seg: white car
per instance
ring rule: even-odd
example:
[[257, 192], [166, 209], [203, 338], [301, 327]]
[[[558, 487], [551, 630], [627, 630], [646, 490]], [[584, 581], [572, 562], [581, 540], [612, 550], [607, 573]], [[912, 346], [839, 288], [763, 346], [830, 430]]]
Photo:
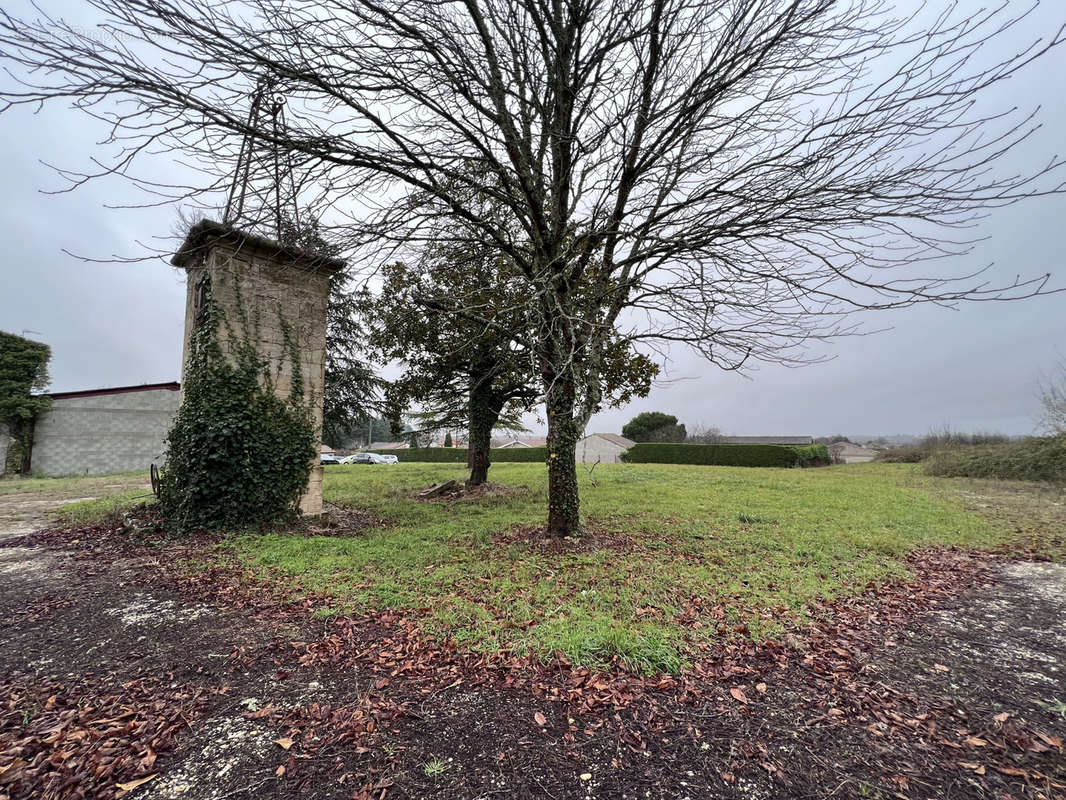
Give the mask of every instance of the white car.
[[365, 452], [351, 455], [341, 460], [341, 464], [393, 464], [398, 463], [398, 458], [393, 455], [386, 455]]

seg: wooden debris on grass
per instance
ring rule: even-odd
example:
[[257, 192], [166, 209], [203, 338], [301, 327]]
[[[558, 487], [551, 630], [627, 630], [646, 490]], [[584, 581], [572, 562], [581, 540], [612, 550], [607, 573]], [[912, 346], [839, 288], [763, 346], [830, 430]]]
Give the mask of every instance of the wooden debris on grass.
[[434, 498], [457, 489], [458, 485], [457, 481], [453, 480], [448, 480], [434, 485], [429, 488], [418, 493], [418, 498], [423, 499]]

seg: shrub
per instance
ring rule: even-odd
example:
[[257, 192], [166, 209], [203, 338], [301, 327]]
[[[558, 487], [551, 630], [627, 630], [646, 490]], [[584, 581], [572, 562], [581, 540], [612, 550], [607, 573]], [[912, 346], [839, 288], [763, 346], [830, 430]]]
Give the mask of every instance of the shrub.
[[649, 463], [692, 464], [726, 466], [779, 467], [815, 466], [829, 464], [831, 460], [827, 447], [823, 445], [795, 446], [763, 445], [734, 445], [655, 443], [638, 443], [621, 455], [622, 460], [628, 463]]
[[212, 530], [270, 521], [295, 514], [297, 501], [307, 485], [316, 451], [317, 438], [310, 411], [304, 403], [301, 376], [295, 343], [284, 322], [282, 326], [292, 370], [292, 388], [288, 399], [277, 396], [267, 364], [251, 342], [247, 319], [241, 319], [242, 337], [227, 326], [230, 357], [224, 355], [219, 339], [220, 313], [208, 297], [204, 318], [194, 334], [185, 376], [183, 401], [167, 439], [166, 465], [160, 491], [161, 509], [169, 531], [180, 534], [199, 529]]
[[[391, 455], [396, 455], [400, 462], [459, 463], [467, 464], [468, 448], [444, 447], [439, 448], [412, 448], [388, 451]], [[516, 447], [514, 448], [495, 448], [490, 450], [490, 461], [495, 463], [500, 462], [545, 462], [547, 458], [547, 447], [536, 447], [524, 448]]]
[[905, 445], [884, 450], [878, 452], [873, 460], [886, 463], [919, 463], [928, 455], [928, 451], [921, 445]]
[[1066, 482], [1066, 435], [1046, 438], [1032, 438], [998, 444], [946, 447], [933, 451], [925, 461], [924, 472], [929, 475], [1035, 481], [1059, 483]]
[[962, 447], [1003, 444], [1011, 441], [1010, 437], [1004, 434], [992, 432], [977, 432], [969, 434], [951, 430], [946, 427], [938, 431], [932, 431], [918, 444], [892, 448], [879, 452], [875, 460], [886, 463], [917, 463], [925, 461], [940, 450]]

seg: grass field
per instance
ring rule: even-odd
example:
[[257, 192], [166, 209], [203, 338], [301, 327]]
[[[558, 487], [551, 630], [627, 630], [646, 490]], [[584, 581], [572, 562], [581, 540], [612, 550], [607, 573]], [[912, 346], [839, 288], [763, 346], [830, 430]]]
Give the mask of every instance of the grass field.
[[[441, 479], [466, 477], [462, 467], [445, 464], [328, 467], [324, 481], [327, 501], [374, 514], [384, 523], [350, 536], [307, 536], [303, 531], [233, 534], [222, 547], [257, 576], [324, 599], [317, 616], [390, 608], [421, 612], [429, 632], [454, 638], [463, 647], [548, 656], [559, 650], [573, 663], [602, 664], [616, 655], [637, 669], [676, 671], [689, 655], [724, 632], [747, 632], [756, 639], [802, 621], [813, 601], [862, 590], [869, 583], [907, 576], [906, 556], [922, 547], [952, 545], [1064, 559], [1066, 515], [1061, 489], [1009, 482], [930, 478], [912, 464], [874, 464], [803, 470], [660, 465], [601, 465], [594, 471], [595, 485], [581, 469], [583, 511], [594, 533], [591, 542], [553, 551], [527, 534], [545, 520], [546, 472], [541, 464], [495, 464], [489, 477], [504, 488], [485, 497], [448, 502], [416, 501], [415, 492]], [[110, 485], [99, 499], [74, 502], [58, 511], [64, 521], [88, 523], [131, 501], [134, 477], [98, 478], [20, 481], [23, 490], [93, 494]]]
[[492, 497], [433, 504], [413, 499], [414, 492], [444, 478], [463, 478], [463, 470], [452, 465], [403, 464], [390, 467], [351, 466], [326, 469], [326, 499], [374, 513], [387, 523], [353, 538], [273, 534], [236, 537], [231, 545], [246, 564], [265, 575], [330, 598], [320, 615], [387, 608], [424, 610], [429, 630], [453, 637], [461, 646], [549, 656], [558, 649], [573, 663], [600, 664], [615, 656], [640, 669], [676, 671], [690, 653], [723, 631], [746, 630], [756, 638], [802, 620], [811, 601], [860, 590], [868, 584], [906, 575], [905, 557], [917, 548], [946, 545], [1003, 550], [1013, 546], [1014, 525], [963, 510], [963, 499], [908, 465], [870, 465], [814, 470], [785, 470], [653, 465], [602, 465], [595, 472], [595, 486], [582, 474], [583, 510], [604, 544], [555, 552], [515, 534], [515, 526], [543, 523], [546, 496], [544, 469], [535, 463], [494, 465], [490, 478], [510, 489]]

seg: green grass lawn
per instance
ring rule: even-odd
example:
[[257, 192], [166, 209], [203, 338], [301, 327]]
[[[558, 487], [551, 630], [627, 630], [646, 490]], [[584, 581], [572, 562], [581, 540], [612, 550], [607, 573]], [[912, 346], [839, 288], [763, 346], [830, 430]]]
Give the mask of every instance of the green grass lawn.
[[242, 535], [229, 540], [235, 554], [256, 573], [329, 599], [319, 615], [387, 608], [423, 611], [429, 631], [454, 638], [461, 646], [549, 656], [558, 649], [573, 663], [596, 665], [618, 656], [637, 669], [675, 671], [702, 645], [743, 625], [756, 638], [803, 620], [810, 601], [861, 590], [867, 584], [906, 575], [905, 556], [917, 548], [939, 545], [1000, 549], [1010, 547], [1013, 526], [966, 511], [956, 496], [911, 465], [865, 465], [803, 470], [654, 465], [601, 465], [594, 471], [595, 487], [581, 469], [583, 512], [607, 537], [608, 545], [554, 553], [528, 541], [500, 538], [515, 525], [544, 523], [547, 477], [541, 464], [494, 464], [489, 478], [512, 489], [499, 495], [447, 504], [416, 501], [414, 492], [442, 479], [465, 477], [461, 467], [441, 464], [328, 467], [324, 484], [327, 501], [373, 512], [388, 524], [349, 538], [277, 534]]

